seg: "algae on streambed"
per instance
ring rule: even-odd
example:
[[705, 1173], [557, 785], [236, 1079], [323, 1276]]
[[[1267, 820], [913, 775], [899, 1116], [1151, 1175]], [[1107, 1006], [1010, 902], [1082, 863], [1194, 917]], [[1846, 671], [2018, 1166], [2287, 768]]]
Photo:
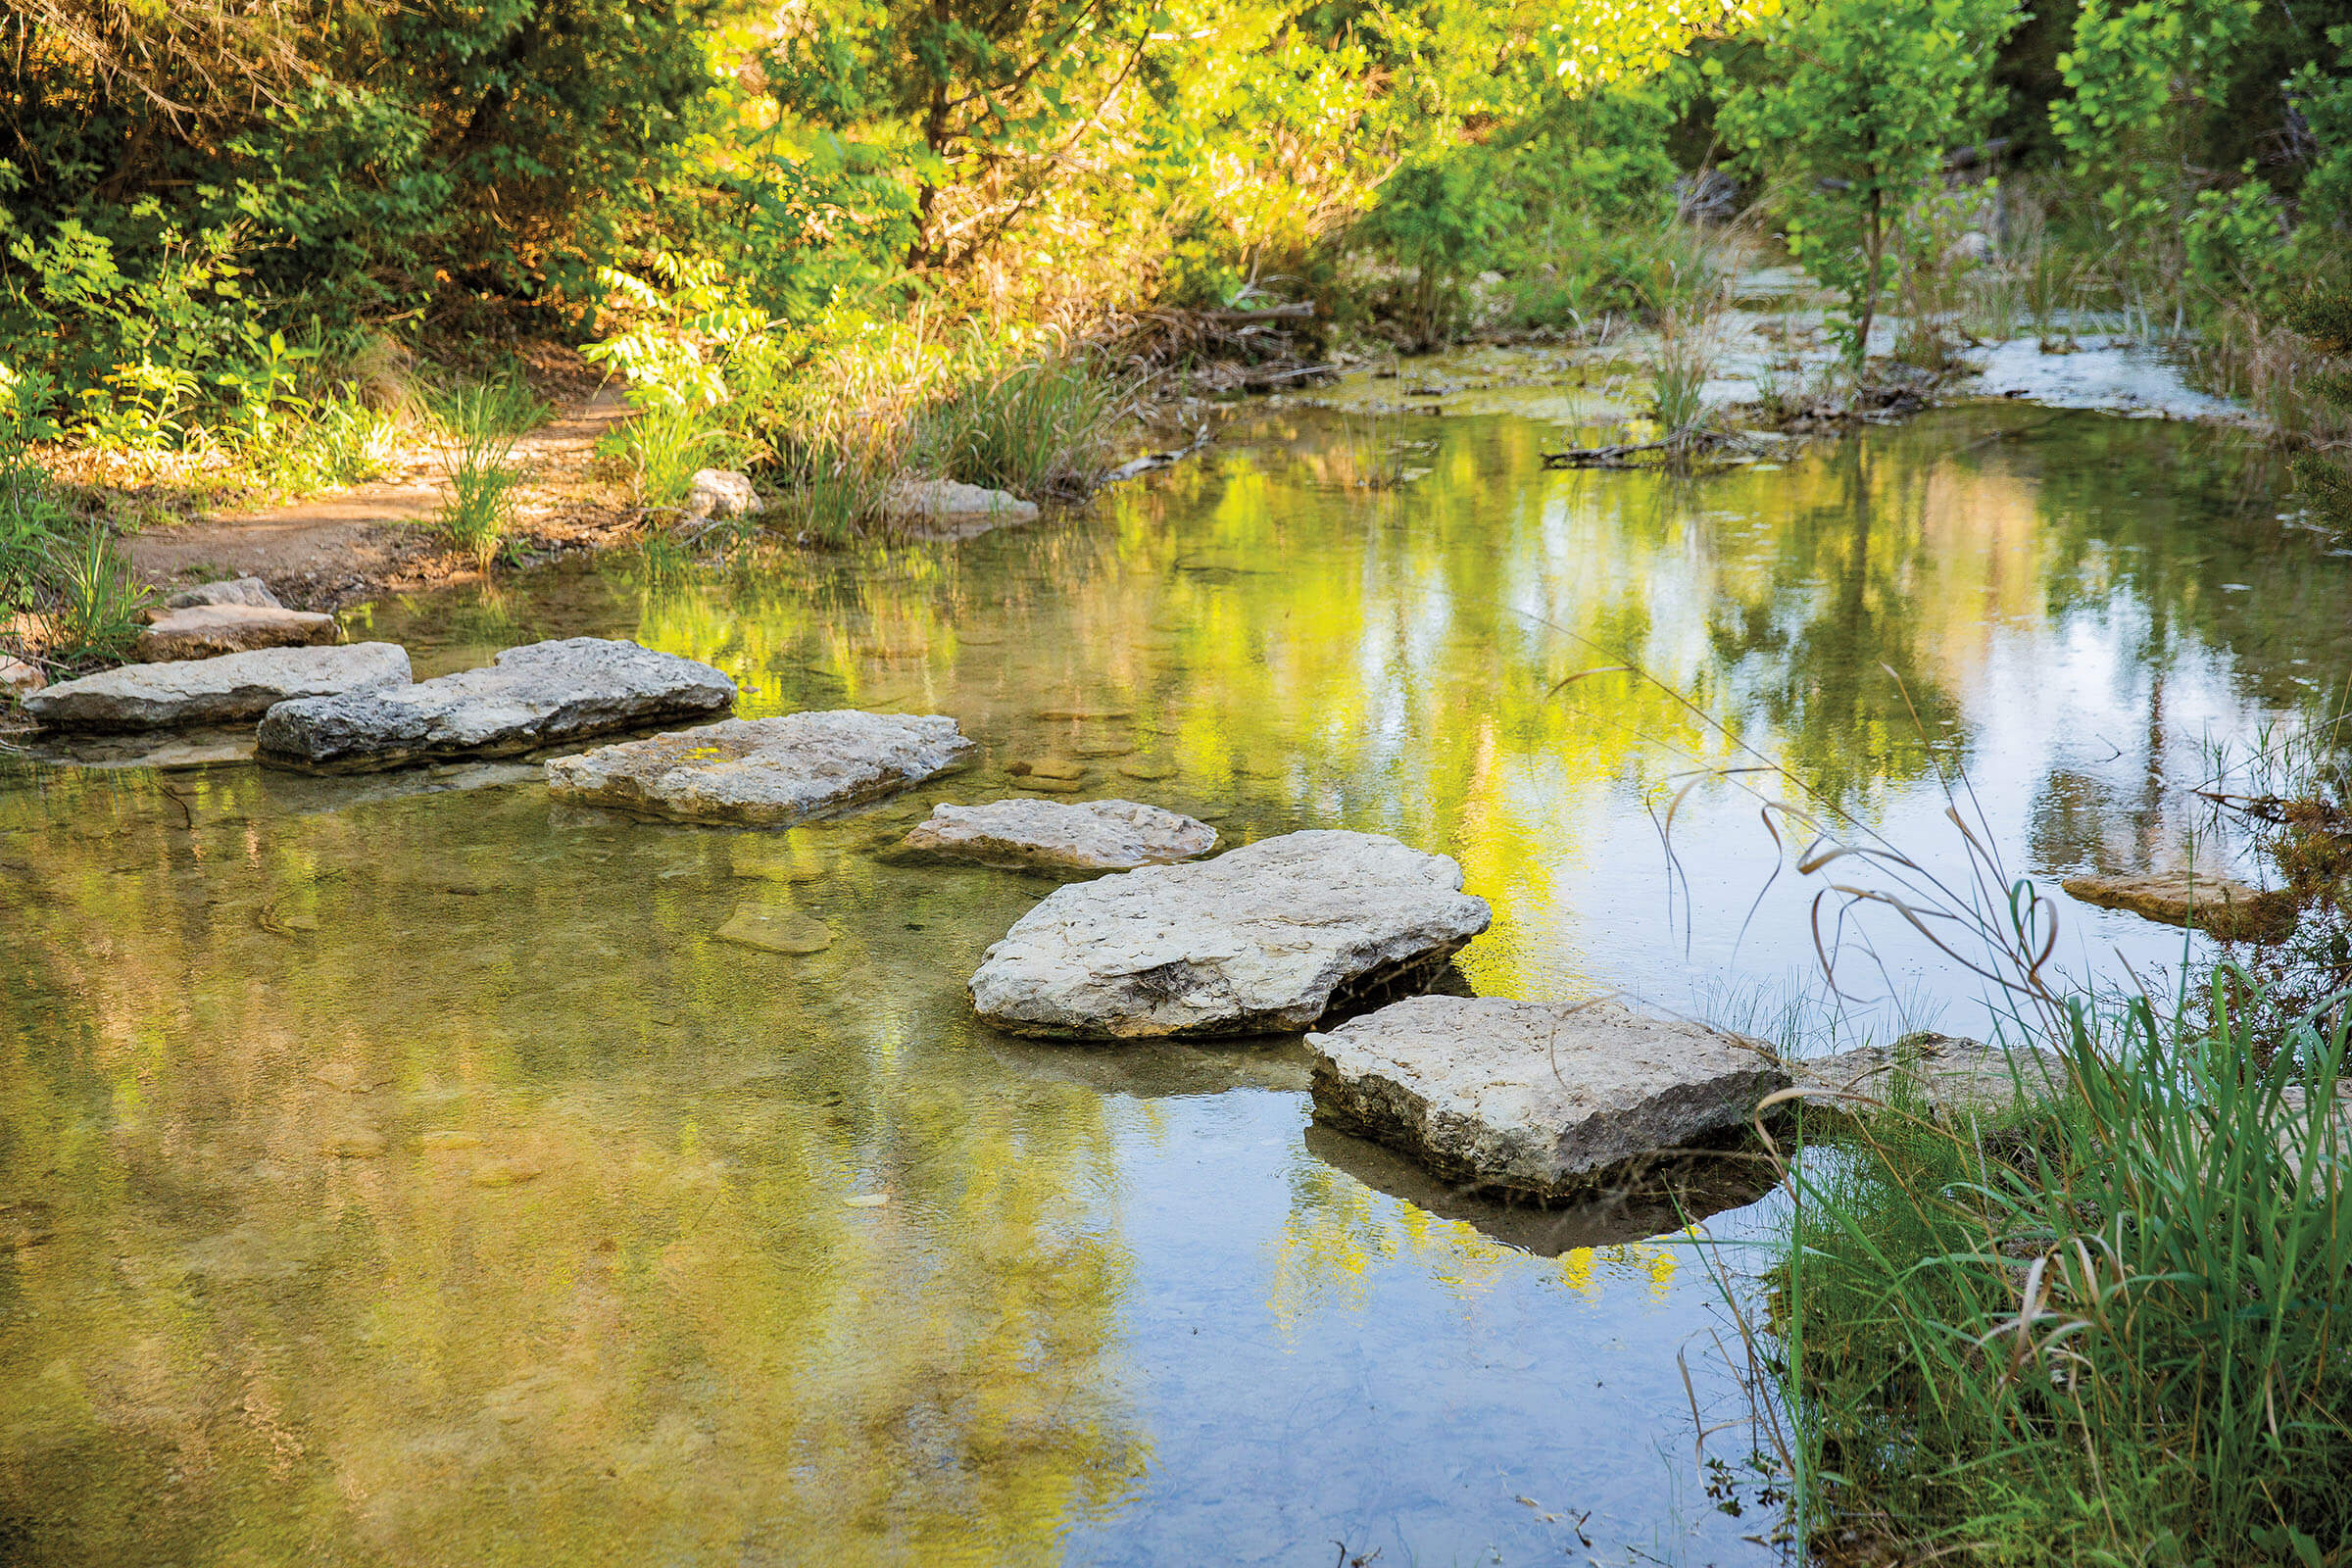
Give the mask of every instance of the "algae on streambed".
[[[368, 611], [364, 631], [411, 646], [421, 678], [540, 636], [616, 634], [716, 663], [743, 684], [745, 717], [834, 705], [955, 714], [984, 748], [978, 765], [873, 812], [768, 834], [640, 823], [560, 806], [511, 766], [338, 783], [220, 765], [160, 771], [10, 763], [0, 791], [0, 1555], [23, 1562], [1328, 1562], [1334, 1540], [1391, 1562], [1647, 1553], [1726, 1564], [1774, 1556], [1703, 1494], [1679, 1351], [1710, 1426], [1746, 1408], [1714, 1346], [1716, 1288], [1654, 1200], [1548, 1217], [1444, 1200], [1386, 1157], [1310, 1128], [1295, 1046], [1068, 1051], [998, 1038], [972, 1021], [960, 988], [985, 947], [1053, 884], [975, 867], [902, 867], [873, 854], [933, 805], [1061, 784], [1211, 817], [1228, 845], [1309, 825], [1380, 830], [1459, 858], [1497, 919], [1462, 961], [1482, 993], [1546, 998], [1614, 988], [1686, 1008], [1779, 985], [1812, 961], [1802, 889], [1788, 877], [1745, 918], [1774, 855], [1747, 796], [1704, 788], [1680, 808], [1671, 876], [1648, 810], [1695, 757], [1725, 755], [1680, 701], [1622, 675], [1561, 681], [1628, 655], [1917, 854], [1948, 841], [1936, 769], [1966, 766], [2003, 854], [2028, 874], [2164, 863], [2182, 852], [2202, 743], [2296, 710], [2352, 673], [2348, 563], [2280, 524], [2255, 459], [2210, 432], [1978, 407], [1819, 448], [1780, 470], [1701, 477], [1543, 471], [1544, 425], [1509, 417], [1407, 421], [1424, 476], [1372, 494], [1324, 478], [1338, 416], [1279, 410], [1235, 426], [1211, 454], [1068, 518], [943, 547], [800, 557], [649, 584], [621, 557]], [[2095, 974], [2180, 957], [2180, 934], [2073, 908], [2062, 956]], [[1881, 952], [1946, 1030], [1977, 1027], [1970, 992], [1888, 935]], [[766, 952], [718, 939], [744, 906], [823, 922], [821, 951]], [[1773, 1235], [1770, 1199], [1704, 1222], [1717, 1239]]]

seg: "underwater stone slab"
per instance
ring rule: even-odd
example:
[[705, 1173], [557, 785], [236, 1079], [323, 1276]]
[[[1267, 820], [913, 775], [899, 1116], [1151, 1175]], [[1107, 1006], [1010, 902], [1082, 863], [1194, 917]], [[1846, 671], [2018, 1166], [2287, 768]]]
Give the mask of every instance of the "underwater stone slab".
[[1267, 839], [1207, 861], [1146, 867], [1056, 890], [1023, 917], [988, 953], [969, 985], [981, 1017], [1009, 1033], [1063, 1039], [1212, 1038], [1289, 1032], [1310, 1027], [1336, 1008], [1384, 993], [1421, 988], [1441, 974], [1446, 959], [1491, 923], [1486, 901], [1463, 894], [1459, 864], [1379, 835], [1320, 829]]
[[27, 699], [25, 710], [51, 729], [120, 733], [254, 719], [278, 702], [408, 685], [412, 668], [405, 649], [385, 642], [260, 650], [206, 659], [127, 665], [58, 684]]
[[832, 945], [833, 933], [828, 925], [793, 907], [753, 901], [740, 906], [713, 934], [718, 940], [765, 952], [790, 956], [807, 956], [821, 952]]
[[962, 858], [1008, 869], [1123, 870], [1148, 864], [1187, 860], [1207, 853], [1217, 844], [1217, 830], [1191, 817], [1156, 807], [1121, 800], [1075, 803], [1016, 799], [972, 806], [941, 805], [902, 842], [906, 851]]
[[135, 648], [141, 660], [150, 662], [204, 659], [267, 648], [332, 644], [338, 631], [332, 615], [249, 604], [207, 604], [167, 612], [141, 632]]
[[163, 601], [166, 611], [215, 605], [240, 605], [264, 608], [285, 608], [260, 577], [245, 576], [225, 581], [199, 585], [172, 593]]
[[1305, 1041], [1315, 1057], [1313, 1095], [1319, 1119], [1404, 1152], [1446, 1181], [1545, 1200], [1571, 1195], [1627, 1161], [1681, 1152], [1736, 1131], [1750, 1120], [1763, 1098], [1789, 1085], [1789, 1074], [1762, 1043], [1686, 1022], [1647, 1017], [1615, 1003], [1547, 1004], [1430, 995], [1401, 1001]]
[[268, 764], [313, 771], [367, 771], [457, 758], [512, 755], [596, 735], [710, 714], [731, 705], [737, 691], [729, 677], [706, 664], [623, 641], [574, 637], [504, 650], [493, 664], [404, 687], [280, 703], [266, 711], [259, 726], [259, 758]]
[[974, 749], [951, 716], [873, 713], [845, 710], [721, 723], [616, 745], [548, 762], [548, 785], [557, 796], [570, 802], [681, 820], [775, 827], [854, 808], [902, 792], [962, 762]]
[[2283, 940], [2295, 928], [2300, 910], [2292, 894], [2281, 891], [2262, 891], [2232, 880], [2201, 876], [2184, 870], [2137, 875], [2087, 875], [2064, 879], [2062, 887], [2080, 902], [2134, 913], [2153, 921], [2203, 930], [2218, 939], [2268, 942]]

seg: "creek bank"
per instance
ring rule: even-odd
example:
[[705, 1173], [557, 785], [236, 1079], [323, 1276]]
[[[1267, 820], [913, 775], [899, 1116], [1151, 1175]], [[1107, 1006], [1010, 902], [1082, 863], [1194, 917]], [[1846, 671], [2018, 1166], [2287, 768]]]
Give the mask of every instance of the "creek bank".
[[331, 646], [312, 646], [234, 653], [208, 659], [127, 665], [52, 685], [24, 699], [24, 711], [47, 728], [72, 731], [129, 732], [227, 723], [258, 718], [277, 703], [296, 699], [337, 696], [410, 684], [412, 668], [405, 648], [383, 642]]
[[737, 695], [733, 681], [710, 665], [623, 641], [573, 637], [506, 649], [493, 664], [411, 685], [278, 703], [264, 714], [258, 730], [258, 755], [266, 764], [305, 771], [373, 771], [424, 761], [512, 755], [595, 736], [710, 715], [729, 708]]
[[1152, 806], [1118, 799], [1080, 803], [1012, 799], [968, 807], [943, 804], [901, 841], [900, 850], [909, 858], [965, 859], [1002, 869], [1087, 872], [1132, 869], [1146, 864], [1184, 861], [1208, 853], [1217, 844], [1217, 830], [1194, 818]]
[[874, 713], [843, 710], [719, 723], [610, 746], [547, 763], [549, 790], [564, 802], [684, 821], [776, 828], [854, 808], [903, 792], [963, 763], [975, 749], [951, 716]]
[[1012, 1034], [1074, 1040], [1235, 1037], [1305, 1030], [1337, 1009], [1426, 987], [1454, 954], [1491, 923], [1486, 901], [1463, 894], [1461, 867], [1448, 858], [1425, 854], [1383, 835], [1315, 829], [1265, 839], [1205, 861], [1145, 867], [1056, 889], [990, 948], [969, 985], [973, 1004], [981, 1018]]
[[1766, 1097], [1790, 1085], [1790, 1074], [1763, 1043], [1689, 1022], [1648, 1017], [1613, 1002], [1541, 1004], [1497, 999], [1428, 996], [1407, 998], [1305, 1040], [1314, 1056], [1315, 1115], [1341, 1129], [1406, 1152], [1435, 1175], [1457, 1185], [1544, 1202], [1571, 1197], [1629, 1163], [1737, 1136]]

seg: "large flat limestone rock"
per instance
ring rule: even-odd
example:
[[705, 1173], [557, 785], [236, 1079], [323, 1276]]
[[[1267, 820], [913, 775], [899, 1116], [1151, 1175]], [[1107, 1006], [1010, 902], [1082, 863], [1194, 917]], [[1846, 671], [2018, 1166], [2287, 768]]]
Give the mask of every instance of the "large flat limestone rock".
[[141, 632], [135, 648], [141, 659], [149, 662], [205, 659], [267, 648], [332, 644], [338, 631], [331, 615], [244, 603], [220, 603], [169, 610]]
[[55, 685], [24, 700], [25, 710], [49, 728], [79, 731], [125, 732], [253, 720], [277, 703], [299, 698], [329, 696], [408, 685], [412, 668], [405, 649], [385, 642], [262, 650], [200, 660], [129, 665]]
[[1461, 868], [1448, 858], [1424, 854], [1385, 836], [1322, 829], [1264, 840], [1204, 862], [1147, 867], [1057, 889], [992, 946], [969, 987], [980, 1016], [1010, 1033], [1063, 1039], [1202, 1038], [1289, 1032], [1310, 1027], [1336, 1008], [1396, 990], [1418, 989], [1437, 977], [1448, 957], [1491, 923], [1486, 901], [1463, 894]]
[[2196, 928], [2225, 941], [2275, 942], [2289, 936], [2298, 921], [2298, 905], [2290, 892], [2258, 890], [2234, 881], [2181, 871], [2135, 875], [2086, 875], [2064, 879], [2062, 886], [2073, 898], [2095, 906], [2126, 910], [2162, 923]]
[[366, 771], [456, 758], [507, 756], [605, 733], [710, 715], [730, 706], [737, 691], [729, 677], [706, 664], [626, 642], [575, 637], [504, 650], [494, 664], [404, 687], [279, 703], [265, 712], [259, 727], [259, 759], [271, 765], [317, 771]]
[[548, 782], [553, 793], [566, 801], [671, 819], [775, 827], [844, 810], [902, 792], [962, 762], [974, 748], [952, 717], [831, 710], [754, 720], [734, 720], [608, 747], [548, 762]]
[[1155, 807], [1122, 800], [1078, 803], [1013, 799], [973, 806], [939, 805], [928, 819], [906, 836], [901, 847], [911, 854], [967, 859], [1002, 868], [1081, 871], [1120, 870], [1191, 859], [1215, 848], [1217, 830], [1196, 819]]
[[1765, 1097], [1789, 1086], [1789, 1074], [1762, 1043], [1690, 1023], [1646, 1017], [1615, 1003], [1556, 1004], [1435, 996], [1405, 999], [1327, 1033], [1310, 1034], [1316, 1114], [1337, 1127], [1404, 1151], [1446, 1181], [1543, 1200], [1569, 1196], [1631, 1160], [1689, 1150], [1746, 1125]]

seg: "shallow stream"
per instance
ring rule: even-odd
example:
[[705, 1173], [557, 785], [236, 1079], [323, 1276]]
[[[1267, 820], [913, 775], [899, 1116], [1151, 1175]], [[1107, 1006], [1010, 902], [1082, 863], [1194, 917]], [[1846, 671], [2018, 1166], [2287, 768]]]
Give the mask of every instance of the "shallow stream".
[[[1209, 454], [1064, 518], [968, 541], [659, 579], [622, 556], [358, 614], [353, 634], [407, 642], [423, 678], [548, 635], [612, 634], [713, 662], [744, 685], [744, 716], [839, 706], [952, 713], [984, 747], [981, 764], [876, 813], [767, 835], [651, 825], [560, 807], [511, 764], [326, 781], [254, 770], [6, 763], [0, 786], [0, 1562], [53, 1564], [1010, 1564], [1765, 1562], [1778, 1513], [1744, 1477], [1748, 1414], [1710, 1263], [1751, 1272], [1761, 1249], [1706, 1246], [1639, 1202], [1543, 1215], [1457, 1200], [1393, 1157], [1312, 1126], [1298, 1046], [1080, 1049], [1007, 1040], [973, 1022], [960, 988], [985, 948], [1051, 885], [990, 870], [901, 867], [873, 855], [935, 801], [996, 798], [1024, 760], [1082, 762], [1081, 794], [1146, 799], [1209, 818], [1232, 844], [1306, 826], [1374, 829], [1457, 858], [1497, 917], [1462, 963], [1479, 992], [1543, 998], [1604, 992], [1764, 1028], [1816, 970], [1811, 900], [1737, 783], [1679, 792], [1690, 767], [1742, 762], [1727, 732], [1924, 860], [1959, 861], [1945, 788], [1958, 785], [2018, 875], [2171, 865], [2188, 852], [2206, 748], [2310, 707], [2352, 674], [2351, 564], [2285, 524], [2263, 470], [2225, 435], [1988, 404], [1711, 479], [1543, 469], [1556, 427], [1511, 415], [1374, 421], [1279, 409], [1235, 426]], [[1984, 1027], [1974, 985], [1887, 933], [1844, 969], [1859, 1027]], [[2062, 956], [2082, 975], [2180, 961], [2180, 933], [2068, 906]], [[794, 905], [832, 927], [830, 949], [795, 957], [715, 940], [744, 904]], [[1706, 1219], [1697, 1237], [1768, 1238], [1771, 1199]], [[1403, 437], [1419, 478], [1382, 489]]]

